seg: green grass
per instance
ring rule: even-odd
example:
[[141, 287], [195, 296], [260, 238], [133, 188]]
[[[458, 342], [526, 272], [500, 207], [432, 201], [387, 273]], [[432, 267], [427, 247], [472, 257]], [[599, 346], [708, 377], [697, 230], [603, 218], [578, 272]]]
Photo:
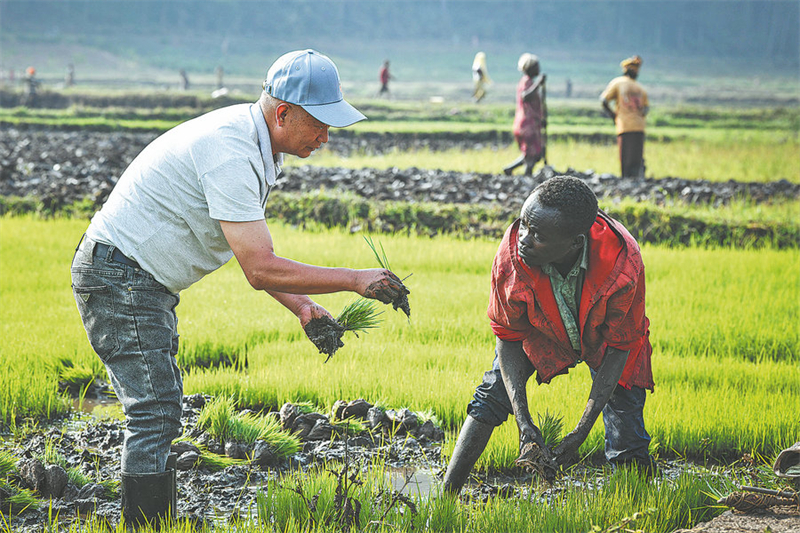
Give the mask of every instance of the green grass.
[[[675, 177], [693, 180], [760, 182], [769, 182], [785, 179], [794, 183], [800, 183], [800, 160], [797, 156], [800, 145], [796, 140], [788, 140], [733, 138], [726, 140], [679, 140], [667, 142], [654, 141], [648, 137], [645, 148], [646, 176], [657, 178]], [[325, 150], [306, 159], [287, 158], [287, 166], [313, 165], [352, 168], [420, 168], [462, 172], [501, 174], [503, 167], [520, 156], [516, 144], [497, 149], [488, 147], [467, 150], [455, 149], [436, 151], [425, 149], [410, 152], [397, 150], [382, 154], [354, 154], [344, 157]], [[593, 143], [566, 139], [548, 141], [548, 163], [561, 173], [573, 169], [582, 172], [590, 171], [620, 175], [617, 145]]]
[[[185, 376], [186, 393], [202, 392], [233, 398], [242, 406], [277, 408], [286, 401], [303, 401], [324, 408], [338, 399], [364, 398], [383, 405], [430, 412], [449, 430], [444, 453], [451, 448], [467, 402], [492, 358], [493, 338], [486, 319], [489, 272], [497, 241], [382, 235], [381, 242], [392, 254], [392, 266], [400, 271], [413, 271], [415, 282], [410, 298], [417, 314], [414, 323], [389, 310], [380, 328], [344, 347], [338, 357], [324, 367], [293, 316], [276, 303], [250, 288], [234, 262], [184, 292], [178, 309], [183, 352], [211, 343], [231, 353], [247, 352], [248, 366], [196, 368]], [[660, 457], [693, 457], [732, 461], [747, 452], [771, 461], [779, 450], [795, 442], [799, 430], [800, 388], [796, 379], [800, 350], [797, 326], [800, 321], [800, 251], [675, 248], [647, 246], [642, 250], [647, 268], [648, 300], [656, 391], [649, 396], [644, 416], [653, 439], [651, 451]], [[62, 358], [103, 373], [85, 337], [69, 287], [69, 263], [86, 221], [62, 219], [5, 218], [1, 218], [0, 263], [0, 339], [2, 421], [40, 419], [69, 409], [57, 391], [58, 374], [52, 368]], [[469, 509], [441, 498], [424, 503], [417, 519], [431, 530], [495, 531], [529, 529], [586, 531], [595, 524], [603, 529], [654, 507], [657, 512], [640, 514], [634, 524], [648, 531], [670, 531], [710, 514], [703, 491], [721, 478], [694, 475], [657, 486], [612, 477], [599, 493], [571, 488], [545, 503], [495, 500]], [[338, 231], [301, 232], [275, 223], [271, 225], [277, 253], [302, 261], [369, 268], [376, 260], [361, 236]], [[576, 425], [589, 391], [590, 377], [584, 366], [546, 385], [529, 387], [529, 398], [536, 414], [563, 417], [565, 432]], [[516, 427], [510, 421], [497, 430], [477, 468], [494, 470], [510, 468], [517, 451]], [[302, 505], [272, 500], [264, 509], [276, 521], [300, 527], [303, 523]], [[596, 426], [580, 452], [587, 455], [602, 449], [602, 424]], [[330, 493], [330, 475], [306, 479], [308, 495], [321, 488]], [[329, 309], [338, 308], [353, 296], [342, 294], [315, 298]], [[269, 497], [291, 499], [291, 491], [267, 491]], [[393, 517], [397, 524], [410, 524], [408, 515]]]
[[[333, 363], [323, 365], [293, 316], [276, 303], [249, 288], [236, 263], [231, 263], [183, 293], [179, 314], [183, 352], [211, 342], [231, 353], [247, 352], [247, 371], [235, 367], [197, 368], [185, 376], [185, 391], [228, 396], [246, 406], [277, 408], [287, 401], [306, 401], [329, 407], [338, 399], [363, 398], [389, 406], [408, 406], [416, 411], [430, 410], [446, 427], [456, 430], [463, 417], [464, 407], [491, 360], [493, 338], [485, 316], [491, 262], [497, 241], [383, 236], [380, 241], [391, 251], [397, 271], [414, 271], [415, 282], [410, 299], [418, 315], [411, 325], [398, 313], [388, 310], [381, 326], [355, 343], [348, 343]], [[647, 267], [648, 313], [651, 320], [656, 392], [649, 396], [646, 415], [656, 451], [668, 455], [733, 457], [754, 450], [767, 456], [794, 442], [798, 429], [800, 390], [796, 378], [800, 341], [796, 325], [800, 320], [800, 252], [795, 250], [674, 249], [646, 246], [643, 251]], [[23, 218], [3, 218], [0, 254], [1, 334], [0, 359], [7, 370], [1, 378], [2, 419], [6, 425], [26, 418], [44, 418], [68, 411], [69, 405], [57, 391], [57, 376], [51, 362], [63, 357], [104, 374], [86, 340], [69, 287], [69, 260], [86, 222], [71, 220], [45, 221]], [[272, 223], [276, 252], [299, 261], [370, 268], [376, 260], [360, 236], [337, 231], [301, 232]], [[539, 411], [564, 417], [566, 431], [576, 424], [590, 386], [588, 372], [583, 366], [547, 385], [530, 387], [531, 404]], [[508, 423], [498, 430], [481, 464], [505, 469], [516, 447], [516, 429]], [[328, 309], [338, 309], [353, 296], [342, 294], [315, 298]], [[602, 441], [602, 424], [597, 424], [583, 451], [595, 449]]]

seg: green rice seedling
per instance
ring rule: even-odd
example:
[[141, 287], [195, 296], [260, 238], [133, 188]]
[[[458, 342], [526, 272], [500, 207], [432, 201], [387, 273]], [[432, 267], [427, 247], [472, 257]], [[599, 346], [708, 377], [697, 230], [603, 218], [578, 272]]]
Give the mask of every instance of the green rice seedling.
[[200, 466], [212, 471], [217, 472], [225, 469], [231, 466], [240, 465], [245, 463], [245, 461], [240, 459], [235, 459], [224, 455], [220, 455], [212, 453], [206, 449], [198, 446], [201, 451], [199, 462]]
[[296, 453], [301, 447], [296, 437], [281, 430], [279, 421], [272, 417], [259, 415], [252, 413], [236, 413], [234, 400], [224, 396], [217, 396], [201, 410], [197, 423], [198, 427], [204, 429], [212, 436], [222, 441], [232, 441], [252, 444], [258, 440], [266, 441], [279, 457], [284, 457]]
[[87, 390], [95, 378], [95, 372], [92, 368], [82, 365], [76, 365], [71, 359], [62, 357], [56, 361], [54, 369], [58, 376], [60, 389], [68, 392], [71, 396], [76, 397]]
[[538, 426], [541, 432], [545, 445], [551, 448], [558, 444], [561, 440], [563, 428], [563, 417], [552, 414], [546, 411], [544, 415], [538, 413]]
[[312, 319], [305, 327], [306, 333], [311, 341], [316, 345], [320, 352], [328, 355], [324, 362], [328, 362], [338, 349], [344, 345], [340, 338], [348, 331], [353, 333], [358, 337], [358, 332], [365, 332], [369, 329], [376, 328], [379, 322], [378, 316], [383, 312], [378, 310], [377, 302], [364, 298], [360, 298], [345, 306], [335, 320], [325, 317]]
[[365, 431], [366, 427], [363, 422], [349, 417], [348, 419], [336, 421], [331, 421], [331, 423], [338, 433], [346, 435], [356, 435]]
[[359, 298], [346, 306], [337, 317], [336, 321], [341, 325], [345, 332], [353, 332], [357, 337], [359, 332], [365, 332], [378, 326], [379, 322], [378, 316], [384, 312], [378, 310], [377, 304], [374, 300], [370, 300], [365, 298]]
[[[372, 251], [377, 261], [381, 267], [387, 270], [391, 270], [388, 258], [383, 247], [382, 243], [379, 243], [380, 253], [378, 250], [371, 237], [365, 236], [363, 237]], [[410, 312], [411, 312], [407, 294], [402, 294], [392, 302], [394, 310], [401, 309], [410, 320]]]
[[35, 496], [34, 492], [28, 489], [21, 488], [13, 484], [0, 481], [0, 490], [9, 496], [4, 497], [0, 503], [0, 516], [4, 513], [8, 515], [16, 514], [20, 514], [30, 508], [37, 508], [40, 504], [40, 500]]
[[417, 416], [420, 424], [421, 425], [429, 421], [438, 427], [443, 426], [438, 416], [430, 409], [427, 409], [419, 411], [414, 411]]
[[19, 460], [9, 452], [4, 450], [0, 450], [0, 478], [6, 477], [7, 475], [16, 471], [16, 464]]

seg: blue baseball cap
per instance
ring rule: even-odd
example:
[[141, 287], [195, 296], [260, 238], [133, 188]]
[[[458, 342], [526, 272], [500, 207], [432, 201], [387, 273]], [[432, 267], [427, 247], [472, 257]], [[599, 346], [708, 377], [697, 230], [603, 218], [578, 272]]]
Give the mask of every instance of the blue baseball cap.
[[266, 93], [280, 100], [300, 106], [320, 122], [333, 127], [345, 127], [367, 118], [364, 115], [344, 100], [337, 67], [330, 58], [312, 49], [288, 52], [276, 60], [268, 70], [263, 88]]

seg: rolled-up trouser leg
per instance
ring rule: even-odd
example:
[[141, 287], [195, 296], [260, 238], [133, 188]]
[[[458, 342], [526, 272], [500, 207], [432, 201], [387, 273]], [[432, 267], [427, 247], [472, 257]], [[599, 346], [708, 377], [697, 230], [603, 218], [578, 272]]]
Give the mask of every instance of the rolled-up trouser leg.
[[648, 451], [651, 438], [645, 428], [643, 414], [646, 396], [646, 391], [639, 387], [633, 387], [629, 390], [618, 384], [603, 411], [603, 417], [605, 428], [605, 454], [608, 461], [617, 464], [634, 462], [648, 467], [652, 461]]
[[[500, 425], [507, 420], [509, 415], [514, 413], [503, 381], [498, 359], [496, 354], [491, 369], [484, 374], [482, 383], [476, 388], [473, 397], [467, 408], [467, 414], [479, 421], [495, 427]], [[535, 369], [530, 365], [531, 375]]]

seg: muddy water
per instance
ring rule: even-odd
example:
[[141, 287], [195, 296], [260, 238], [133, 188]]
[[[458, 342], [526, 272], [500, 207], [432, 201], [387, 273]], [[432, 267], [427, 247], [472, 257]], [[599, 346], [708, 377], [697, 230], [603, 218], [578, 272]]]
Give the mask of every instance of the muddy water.
[[84, 398], [83, 400], [76, 398], [72, 400], [72, 405], [75, 412], [94, 415], [99, 417], [103, 416], [122, 420], [124, 417], [121, 404], [119, 401], [113, 398]]
[[441, 490], [441, 482], [437, 477], [436, 472], [428, 468], [419, 468], [415, 466], [405, 466], [399, 467], [391, 468], [387, 474], [387, 478], [393, 490], [400, 492], [410, 497], [425, 500], [438, 495]]

